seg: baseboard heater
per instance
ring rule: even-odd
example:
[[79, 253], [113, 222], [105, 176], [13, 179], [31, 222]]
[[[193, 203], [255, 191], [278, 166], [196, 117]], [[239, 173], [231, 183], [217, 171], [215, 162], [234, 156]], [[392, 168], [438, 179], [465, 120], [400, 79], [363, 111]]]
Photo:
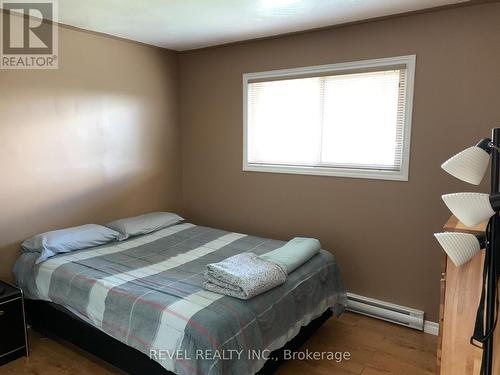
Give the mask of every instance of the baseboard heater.
[[365, 315], [401, 325], [419, 330], [424, 330], [424, 312], [419, 310], [409, 308], [362, 296], [351, 293], [347, 293], [348, 301], [347, 310], [353, 312]]

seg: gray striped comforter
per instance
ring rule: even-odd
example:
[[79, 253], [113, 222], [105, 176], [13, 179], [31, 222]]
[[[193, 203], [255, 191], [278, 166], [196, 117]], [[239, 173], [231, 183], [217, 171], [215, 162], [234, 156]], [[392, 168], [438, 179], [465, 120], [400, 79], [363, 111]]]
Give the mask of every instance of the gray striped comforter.
[[282, 285], [247, 301], [213, 293], [202, 288], [205, 264], [218, 262], [237, 253], [250, 252], [260, 255], [282, 246], [285, 242], [272, 240], [184, 223], [125, 241], [56, 256], [38, 265], [34, 264], [37, 254], [25, 253], [17, 261], [14, 271], [18, 285], [23, 288], [28, 298], [51, 301], [67, 308], [96, 327], [122, 342], [139, 350], [149, 356], [152, 352], [163, 367], [178, 374], [234, 374], [243, 375], [256, 373], [265, 362], [265, 358], [258, 358], [254, 351], [278, 349], [297, 334], [300, 328], [330, 307], [338, 314], [342, 312], [347, 301], [335, 258], [324, 250], [288, 276], [287, 281]]

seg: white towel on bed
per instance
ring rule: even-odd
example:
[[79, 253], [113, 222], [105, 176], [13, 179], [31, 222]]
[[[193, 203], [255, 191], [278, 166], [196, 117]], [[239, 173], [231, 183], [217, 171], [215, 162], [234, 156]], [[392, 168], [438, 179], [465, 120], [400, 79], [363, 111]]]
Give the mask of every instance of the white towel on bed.
[[208, 264], [205, 276], [204, 288], [214, 292], [246, 300], [265, 292], [273, 288], [282, 284], [286, 281], [287, 273], [286, 268], [279, 264], [263, 259], [252, 253], [243, 253], [228, 258], [218, 263]]

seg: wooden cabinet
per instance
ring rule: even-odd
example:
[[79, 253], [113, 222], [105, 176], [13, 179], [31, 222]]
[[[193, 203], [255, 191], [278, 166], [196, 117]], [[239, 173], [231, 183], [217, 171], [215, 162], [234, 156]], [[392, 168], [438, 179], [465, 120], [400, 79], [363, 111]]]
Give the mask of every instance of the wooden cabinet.
[[[445, 256], [441, 281], [440, 334], [440, 339], [438, 347], [438, 375], [479, 375], [482, 355], [482, 350], [470, 344], [470, 338], [473, 332], [477, 307], [480, 299], [482, 282], [482, 274], [484, 258], [484, 250], [465, 265], [457, 267]], [[452, 216], [443, 228], [448, 231], [466, 232], [476, 234], [484, 232], [486, 222], [474, 228], [466, 227]], [[494, 350], [496, 354], [494, 360], [494, 375], [500, 375], [500, 329], [496, 328]]]

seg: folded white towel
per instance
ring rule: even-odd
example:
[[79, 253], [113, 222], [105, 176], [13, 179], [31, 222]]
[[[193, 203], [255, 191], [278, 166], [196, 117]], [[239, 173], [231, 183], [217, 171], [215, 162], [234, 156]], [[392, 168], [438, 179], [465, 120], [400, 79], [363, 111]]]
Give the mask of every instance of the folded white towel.
[[204, 288], [214, 292], [246, 300], [271, 289], [284, 283], [287, 275], [286, 268], [279, 264], [263, 259], [252, 253], [243, 253], [228, 258], [218, 263], [208, 264], [205, 276]]

